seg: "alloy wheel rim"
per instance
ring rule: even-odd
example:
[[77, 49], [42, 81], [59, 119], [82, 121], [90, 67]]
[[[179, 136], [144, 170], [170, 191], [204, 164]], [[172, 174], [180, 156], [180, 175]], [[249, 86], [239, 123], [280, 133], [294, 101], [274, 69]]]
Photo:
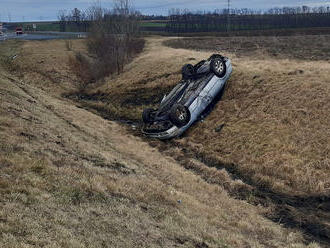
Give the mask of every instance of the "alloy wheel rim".
[[178, 119], [182, 121], [184, 121], [186, 119], [186, 115], [185, 111], [180, 111], [179, 109], [178, 114]]
[[221, 62], [223, 61], [217, 60], [215, 64], [215, 68], [217, 72], [221, 73], [223, 71], [224, 67], [223, 63]]

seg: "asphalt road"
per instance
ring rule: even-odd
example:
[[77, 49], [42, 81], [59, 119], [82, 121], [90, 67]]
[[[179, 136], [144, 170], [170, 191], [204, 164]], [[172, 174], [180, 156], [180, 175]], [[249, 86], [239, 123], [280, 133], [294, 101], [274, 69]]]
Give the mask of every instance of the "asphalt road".
[[44, 40], [63, 39], [82, 38], [83, 38], [87, 37], [85, 33], [75, 33], [65, 32], [67, 33], [59, 32], [40, 32], [36, 33], [27, 33], [20, 35], [16, 35], [16, 33], [6, 33], [2, 36], [0, 36], [0, 41], [11, 39], [30, 40]]

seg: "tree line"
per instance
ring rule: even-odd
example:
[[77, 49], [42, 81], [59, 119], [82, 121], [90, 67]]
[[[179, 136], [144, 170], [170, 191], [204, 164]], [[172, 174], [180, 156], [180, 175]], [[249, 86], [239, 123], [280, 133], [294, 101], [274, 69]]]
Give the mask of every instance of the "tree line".
[[141, 13], [133, 8], [131, 3], [129, 0], [121, 1], [114, 0], [114, 8], [112, 9], [103, 8], [99, 5], [95, 4], [84, 10], [76, 8], [68, 11], [66, 10], [60, 10], [58, 13], [58, 18], [61, 32], [73, 31], [78, 32], [89, 32], [93, 24], [95, 24], [95, 21], [99, 22], [101, 19], [109, 21], [111, 19], [116, 19], [117, 24], [119, 19], [123, 17], [124, 15], [126, 19], [130, 19], [134, 21], [141, 19]]
[[[317, 7], [301, 6], [297, 7], [283, 7], [281, 8], [275, 7], [264, 11], [260, 10], [246, 8], [224, 9], [217, 9], [211, 12], [201, 11], [191, 11], [187, 9], [170, 9], [167, 16], [142, 15], [139, 11], [130, 9], [130, 17], [136, 25], [141, 24], [140, 20], [149, 21], [157, 20], [167, 24], [165, 26], [145, 27], [140, 25], [139, 29], [143, 31], [153, 31], [175, 33], [206, 32], [220, 32], [227, 31], [276, 29], [295, 28], [324, 27], [330, 27], [330, 7], [324, 6]], [[118, 15], [116, 8], [110, 10], [106, 9], [98, 10], [100, 16], [95, 17], [96, 6], [95, 5], [85, 10], [80, 10], [76, 8], [70, 11], [60, 11], [58, 15], [60, 31], [89, 32], [96, 18], [102, 17], [109, 20]]]
[[228, 9], [216, 10], [212, 12], [207, 12], [197, 11], [193, 12], [188, 10], [172, 9], [169, 12], [169, 20], [166, 27], [166, 32], [179, 33], [202, 32], [214, 32], [246, 30], [260, 30], [271, 29], [294, 28], [325, 27], [330, 27], [330, 7], [320, 6], [322, 7], [313, 7], [303, 6], [301, 7], [294, 7], [272, 8], [265, 11], [244, 8], [242, 9]]

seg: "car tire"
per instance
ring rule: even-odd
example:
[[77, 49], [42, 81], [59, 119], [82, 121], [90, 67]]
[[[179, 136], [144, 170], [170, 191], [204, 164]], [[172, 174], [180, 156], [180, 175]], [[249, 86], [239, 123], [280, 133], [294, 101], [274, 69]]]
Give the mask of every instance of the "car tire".
[[172, 123], [178, 127], [182, 127], [188, 124], [191, 118], [191, 114], [189, 110], [186, 106], [179, 104], [177, 104], [173, 106], [170, 111], [170, 119]]
[[222, 56], [218, 54], [214, 54], [211, 56], [210, 57], [208, 60], [210, 61], [216, 58], [220, 58], [221, 60]]
[[211, 62], [210, 67], [211, 65], [211, 70], [217, 77], [221, 78], [225, 76], [226, 74], [226, 65], [222, 58], [220, 57], [216, 57], [212, 59]]
[[187, 64], [183, 66], [182, 69], [182, 79], [185, 80], [190, 79], [194, 77], [194, 66], [190, 64]]
[[143, 111], [142, 118], [144, 123], [149, 123], [153, 122], [152, 113], [156, 110], [152, 109], [148, 108], [150, 109], [146, 109]]

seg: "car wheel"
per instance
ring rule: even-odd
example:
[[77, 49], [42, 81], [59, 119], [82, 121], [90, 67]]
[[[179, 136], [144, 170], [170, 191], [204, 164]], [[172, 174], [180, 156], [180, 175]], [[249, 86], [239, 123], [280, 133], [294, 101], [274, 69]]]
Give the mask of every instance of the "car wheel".
[[211, 64], [211, 71], [217, 76], [221, 78], [225, 76], [226, 74], [226, 66], [225, 62], [219, 57], [215, 57], [217, 58], [212, 59]]
[[184, 80], [193, 78], [194, 74], [194, 66], [190, 64], [187, 64], [183, 66], [182, 69], [182, 79]]
[[220, 58], [221, 60], [222, 56], [218, 54], [212, 54], [214, 55], [210, 56], [209, 60], [208, 58], [209, 61], [215, 59], [216, 58]]
[[189, 110], [186, 106], [179, 104], [172, 106], [170, 113], [170, 119], [172, 123], [178, 127], [180, 127], [184, 126], [188, 124], [191, 118], [191, 115]]
[[145, 109], [143, 112], [142, 116], [143, 122], [148, 123], [149, 123], [153, 122], [152, 113], [156, 110], [152, 109]]

